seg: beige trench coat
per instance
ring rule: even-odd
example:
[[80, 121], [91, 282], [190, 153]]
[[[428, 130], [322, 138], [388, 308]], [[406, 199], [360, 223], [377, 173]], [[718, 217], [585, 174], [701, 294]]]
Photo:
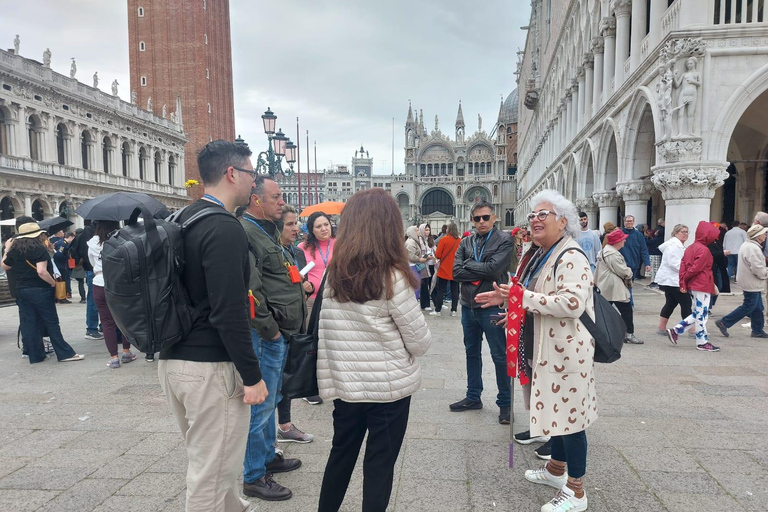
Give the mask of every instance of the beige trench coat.
[[584, 430], [597, 420], [597, 405], [593, 367], [594, 363], [594, 340], [579, 319], [585, 310], [594, 319], [593, 288], [593, 275], [586, 257], [577, 250], [568, 251], [560, 256], [555, 275], [555, 258], [567, 248], [580, 249], [578, 243], [567, 235], [555, 248], [540, 272], [534, 291], [525, 291], [523, 295], [523, 307], [534, 314], [534, 335], [533, 378], [531, 383], [530, 436], [552, 435], [557, 436], [570, 434]]
[[604, 247], [598, 256], [595, 274], [595, 281], [602, 295], [607, 301], [626, 302], [630, 302], [630, 292], [623, 279], [632, 279], [632, 272], [627, 266], [623, 256], [616, 248], [609, 244]]

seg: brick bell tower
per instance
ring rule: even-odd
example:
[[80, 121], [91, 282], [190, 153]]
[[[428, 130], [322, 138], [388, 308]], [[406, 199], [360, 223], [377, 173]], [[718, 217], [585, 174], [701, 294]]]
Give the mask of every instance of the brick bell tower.
[[[195, 158], [208, 141], [220, 139], [235, 141], [234, 105], [229, 0], [128, 0], [130, 75], [130, 91], [135, 91], [139, 108], [148, 109], [148, 99], [152, 100], [151, 108], [156, 115], [161, 115], [165, 104], [168, 114], [177, 110], [177, 98], [180, 98], [183, 127], [189, 138], [185, 151], [186, 179], [200, 179]], [[191, 195], [201, 196], [202, 186], [190, 189]]]

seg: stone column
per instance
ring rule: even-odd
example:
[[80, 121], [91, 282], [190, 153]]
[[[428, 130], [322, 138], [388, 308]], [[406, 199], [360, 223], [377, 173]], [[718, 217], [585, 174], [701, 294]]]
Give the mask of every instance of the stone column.
[[566, 92], [566, 97], [563, 101], [562, 106], [562, 126], [561, 135], [560, 152], [567, 144], [568, 138], [569, 118], [569, 103], [568, 99], [570, 92]]
[[614, 91], [619, 89], [624, 80], [624, 65], [629, 56], [630, 17], [632, 0], [614, 0], [614, 10], [616, 21], [616, 37], [615, 60], [615, 68]]
[[711, 201], [714, 196], [716, 189], [723, 185], [724, 181], [728, 178], [727, 163], [719, 164], [715, 162], [686, 162], [678, 164], [667, 164], [654, 167], [654, 173], [651, 179], [655, 187], [661, 190], [666, 206], [664, 217], [666, 225], [670, 227], [665, 233], [665, 238], [669, 239], [672, 231], [671, 227], [676, 224], [686, 224], [693, 234], [700, 220], [710, 221], [710, 213]]
[[599, 229], [602, 233], [604, 224], [608, 222], [616, 223], [617, 219], [619, 199], [615, 191], [600, 191], [593, 194], [593, 198], [597, 204], [600, 211]]
[[649, 181], [637, 180], [617, 184], [616, 191], [623, 198], [625, 205], [625, 216], [630, 215], [634, 217], [636, 226], [641, 224], [646, 225], [649, 220], [647, 217], [647, 208], [648, 202], [654, 190], [653, 186]]
[[573, 112], [572, 117], [572, 136], [575, 138], [579, 130], [580, 122], [582, 118], [581, 111], [582, 104], [581, 103], [581, 98], [582, 92], [579, 86], [579, 82], [577, 78], [573, 78], [571, 82]]
[[594, 70], [592, 94], [592, 115], [594, 116], [602, 105], [603, 78], [604, 66], [604, 43], [602, 37], [596, 37], [592, 39], [591, 45], [591, 49], [594, 56]]
[[32, 201], [31, 197], [27, 194], [25, 194], [24, 197], [24, 213], [27, 217], [32, 215]]
[[605, 104], [611, 96], [612, 93], [611, 82], [614, 77], [615, 56], [616, 42], [616, 26], [615, 19], [611, 17], [607, 17], [602, 19], [600, 26], [601, 33], [604, 41], [604, 60], [602, 90], [602, 104]]
[[631, 40], [630, 47], [631, 71], [635, 71], [641, 62], [641, 48], [642, 42], [646, 35], [646, 23], [647, 19], [646, 2], [642, 0], [632, 1], [631, 10]]
[[650, 13], [650, 23], [649, 42], [651, 48], [655, 47], [661, 40], [662, 19], [665, 12], [668, 7], [668, 0], [651, 0]]
[[594, 57], [592, 53], [586, 53], [584, 56], [584, 71], [585, 76], [583, 85], [584, 89], [584, 93], [583, 97], [584, 101], [583, 112], [583, 124], [585, 124], [592, 118], [594, 93], [593, 91], [594, 83], [594, 73], [593, 69], [594, 61]]
[[579, 211], [582, 211], [586, 213], [588, 217], [588, 229], [601, 229], [602, 226], [597, 226], [599, 219], [599, 211], [598, 206], [594, 199], [590, 197], [586, 198], [579, 198], [574, 203]]

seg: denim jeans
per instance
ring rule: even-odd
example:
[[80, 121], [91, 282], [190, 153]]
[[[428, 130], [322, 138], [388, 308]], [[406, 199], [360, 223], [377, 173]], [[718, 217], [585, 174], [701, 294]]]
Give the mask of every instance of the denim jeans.
[[282, 335], [276, 340], [264, 340], [258, 335], [256, 330], [251, 329], [251, 338], [256, 355], [259, 361], [263, 379], [267, 387], [268, 396], [263, 403], [251, 406], [251, 417], [244, 463], [244, 482], [252, 483], [267, 474], [265, 466], [273, 460], [275, 456], [276, 427], [275, 418], [276, 404], [280, 402], [282, 397], [280, 391], [282, 384], [282, 375], [288, 351], [288, 343]]
[[42, 338], [43, 329], [47, 329], [48, 334], [59, 361], [75, 356], [75, 352], [69, 344], [64, 340], [60, 327], [55, 302], [55, 289], [51, 287], [26, 287], [17, 289], [17, 302], [20, 312], [22, 336], [28, 352], [30, 364], [41, 362], [45, 359]]
[[731, 278], [735, 278], [736, 276], [738, 264], [738, 254], [729, 254], [727, 257], [727, 269], [728, 273]]
[[585, 431], [576, 432], [576, 433], [560, 436], [552, 436], [551, 454], [551, 458], [556, 461], [567, 463], [568, 476], [575, 479], [583, 477], [586, 472], [587, 449], [588, 445]]
[[751, 328], [753, 333], [759, 333], [763, 332], [764, 324], [764, 315], [763, 317], [764, 307], [761, 292], [753, 292], [743, 291], [743, 303], [731, 312], [724, 316], [722, 319], [723, 324], [729, 328], [734, 325], [745, 316], [749, 316], [751, 323]]
[[93, 271], [86, 271], [87, 296], [86, 313], [86, 324], [87, 332], [98, 332], [99, 320], [98, 311], [93, 294], [93, 281], [94, 275]]
[[489, 345], [492, 359], [494, 363], [498, 390], [496, 403], [499, 407], [510, 406], [511, 398], [511, 391], [510, 378], [507, 374], [506, 361], [506, 340], [505, 331], [502, 326], [493, 325], [490, 320], [490, 315], [503, 313], [499, 307], [481, 308], [471, 308], [462, 306], [462, 323], [466, 356], [467, 380], [467, 391], [466, 398], [472, 401], [479, 401], [483, 390], [482, 373], [482, 339], [484, 334]]

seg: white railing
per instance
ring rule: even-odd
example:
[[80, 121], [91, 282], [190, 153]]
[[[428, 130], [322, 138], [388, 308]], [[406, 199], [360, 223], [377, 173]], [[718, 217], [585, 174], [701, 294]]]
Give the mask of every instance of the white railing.
[[[679, 29], [679, 16], [681, 1], [683, 0], [676, 0], [667, 10], [662, 19], [662, 33], [667, 33], [671, 31]], [[724, 2], [726, 0], [720, 0]]]
[[766, 24], [765, 15], [766, 0], [751, 0], [751, 6], [749, 0], [731, 0], [729, 4], [724, 0], [715, 0], [714, 5], [714, 24]]
[[644, 61], [648, 55], [649, 47], [650, 43], [649, 42], [650, 34], [649, 34], [642, 40], [640, 48], [641, 57], [641, 61]]

